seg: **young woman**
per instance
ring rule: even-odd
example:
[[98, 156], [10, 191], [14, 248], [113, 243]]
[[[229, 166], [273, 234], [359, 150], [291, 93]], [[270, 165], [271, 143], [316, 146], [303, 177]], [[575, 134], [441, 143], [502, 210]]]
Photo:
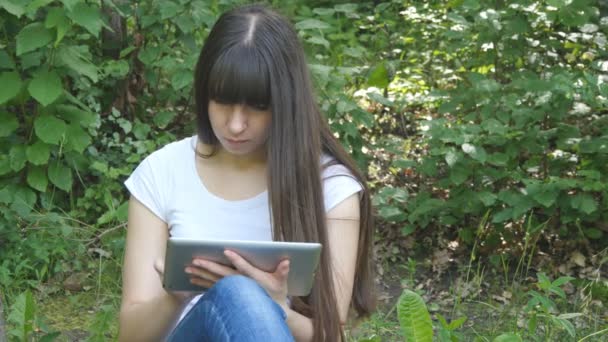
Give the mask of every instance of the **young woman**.
[[[123, 295], [120, 316], [120, 341], [150, 341], [166, 339], [173, 341], [338, 341], [351, 307], [362, 317], [374, 308], [373, 281], [371, 261], [372, 223], [369, 194], [363, 177], [351, 159], [330, 132], [315, 102], [304, 53], [293, 28], [284, 17], [262, 6], [252, 5], [237, 8], [222, 15], [211, 31], [200, 54], [195, 73], [195, 93], [198, 134], [163, 147], [146, 158], [125, 183], [131, 193], [123, 279]], [[308, 297], [287, 297], [288, 260], [283, 260], [271, 274], [257, 269], [234, 252], [224, 252], [234, 267], [226, 267], [207, 260], [195, 259], [185, 270], [193, 283], [201, 286], [201, 293], [195, 296], [164, 291], [161, 283], [166, 242], [169, 236], [197, 238], [321, 242], [323, 249], [312, 292]]]

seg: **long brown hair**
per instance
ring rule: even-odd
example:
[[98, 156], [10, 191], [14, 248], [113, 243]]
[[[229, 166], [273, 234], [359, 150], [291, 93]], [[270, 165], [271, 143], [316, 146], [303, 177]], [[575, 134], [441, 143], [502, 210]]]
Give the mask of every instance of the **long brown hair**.
[[203, 47], [196, 67], [194, 87], [199, 139], [205, 144], [217, 146], [218, 142], [209, 122], [208, 105], [210, 99], [219, 100], [225, 103], [245, 103], [258, 106], [267, 106], [272, 114], [270, 133], [267, 145], [269, 204], [274, 240], [318, 242], [324, 245], [312, 292], [308, 297], [292, 298], [293, 309], [313, 319], [316, 341], [333, 341], [342, 334], [332, 278], [333, 272], [330, 257], [320, 164], [322, 153], [329, 154], [348, 169], [363, 188], [360, 198], [360, 229], [352, 305], [359, 316], [368, 316], [375, 307], [372, 259], [373, 222], [369, 193], [365, 179], [352, 159], [332, 134], [316, 103], [304, 52], [294, 29], [287, 19], [262, 5], [247, 5], [224, 13], [213, 27]]

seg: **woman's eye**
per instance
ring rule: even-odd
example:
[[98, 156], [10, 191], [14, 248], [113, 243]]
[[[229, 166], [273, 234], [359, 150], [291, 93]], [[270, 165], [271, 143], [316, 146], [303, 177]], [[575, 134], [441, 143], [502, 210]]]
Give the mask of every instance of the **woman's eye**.
[[249, 105], [256, 110], [263, 111], [265, 111], [269, 109], [269, 106], [265, 104], [255, 104], [253, 105]]

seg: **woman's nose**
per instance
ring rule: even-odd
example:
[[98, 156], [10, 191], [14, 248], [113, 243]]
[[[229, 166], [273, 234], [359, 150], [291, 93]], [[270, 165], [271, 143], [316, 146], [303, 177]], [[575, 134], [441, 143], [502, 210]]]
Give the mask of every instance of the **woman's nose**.
[[234, 105], [230, 114], [229, 118], [228, 127], [232, 135], [237, 135], [243, 132], [247, 127], [247, 117], [244, 111], [244, 105]]

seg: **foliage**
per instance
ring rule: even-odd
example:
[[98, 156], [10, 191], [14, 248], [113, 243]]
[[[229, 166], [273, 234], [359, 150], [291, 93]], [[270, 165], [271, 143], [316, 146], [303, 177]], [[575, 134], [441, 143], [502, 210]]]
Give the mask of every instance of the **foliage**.
[[536, 339], [536, 333], [539, 318], [546, 323], [544, 331], [546, 331], [546, 338], [552, 339], [554, 333], [552, 327], [558, 327], [567, 331], [568, 335], [573, 339], [576, 335], [574, 326], [569, 320], [582, 315], [581, 313], [568, 313], [556, 315], [557, 308], [555, 302], [550, 298], [556, 295], [564, 300], [566, 296], [561, 287], [575, 278], [569, 277], [560, 277], [552, 282], [544, 273], [538, 273], [538, 279], [537, 286], [542, 292], [542, 294], [532, 290], [528, 291], [530, 298], [526, 307], [526, 311], [530, 316], [528, 323], [528, 331], [531, 339]]
[[607, 190], [606, 169], [607, 123], [605, 109], [608, 89], [602, 75], [605, 71], [606, 19], [600, 20], [598, 8], [591, 1], [563, 2], [525, 1], [505, 2], [483, 1], [455, 1], [446, 6], [442, 4], [412, 6], [407, 11], [410, 17], [406, 22], [413, 28], [424, 19], [436, 24], [419, 28], [416, 36], [433, 51], [432, 65], [442, 64], [445, 72], [443, 79], [453, 79], [449, 84], [437, 84], [432, 93], [438, 106], [438, 113], [429, 116], [420, 123], [425, 144], [422, 157], [411, 158], [407, 150], [392, 163], [396, 170], [412, 168], [417, 186], [415, 196], [410, 195], [406, 207], [396, 206], [378, 213], [388, 221], [402, 224], [404, 235], [428, 226], [445, 226], [455, 230], [464, 242], [473, 243], [475, 225], [489, 209], [492, 213], [492, 224], [484, 241], [492, 247], [502, 238], [513, 240], [515, 232], [503, 228], [510, 222], [520, 223], [523, 217], [531, 216], [537, 222], [549, 221], [551, 230], [563, 236], [580, 236], [587, 239], [602, 239], [604, 234], [598, 227], [606, 218]]
[[30, 291], [26, 291], [17, 296], [9, 311], [8, 322], [11, 323], [12, 327], [8, 332], [9, 341], [15, 341], [24, 342], [29, 341], [34, 337], [39, 341], [49, 342], [54, 340], [59, 334], [59, 332], [49, 332], [47, 328], [36, 311], [36, 304], [32, 294]]
[[423, 300], [416, 292], [405, 289], [399, 299], [397, 306], [397, 313], [406, 341], [432, 341], [433, 333], [432, 325], [429, 313]]

